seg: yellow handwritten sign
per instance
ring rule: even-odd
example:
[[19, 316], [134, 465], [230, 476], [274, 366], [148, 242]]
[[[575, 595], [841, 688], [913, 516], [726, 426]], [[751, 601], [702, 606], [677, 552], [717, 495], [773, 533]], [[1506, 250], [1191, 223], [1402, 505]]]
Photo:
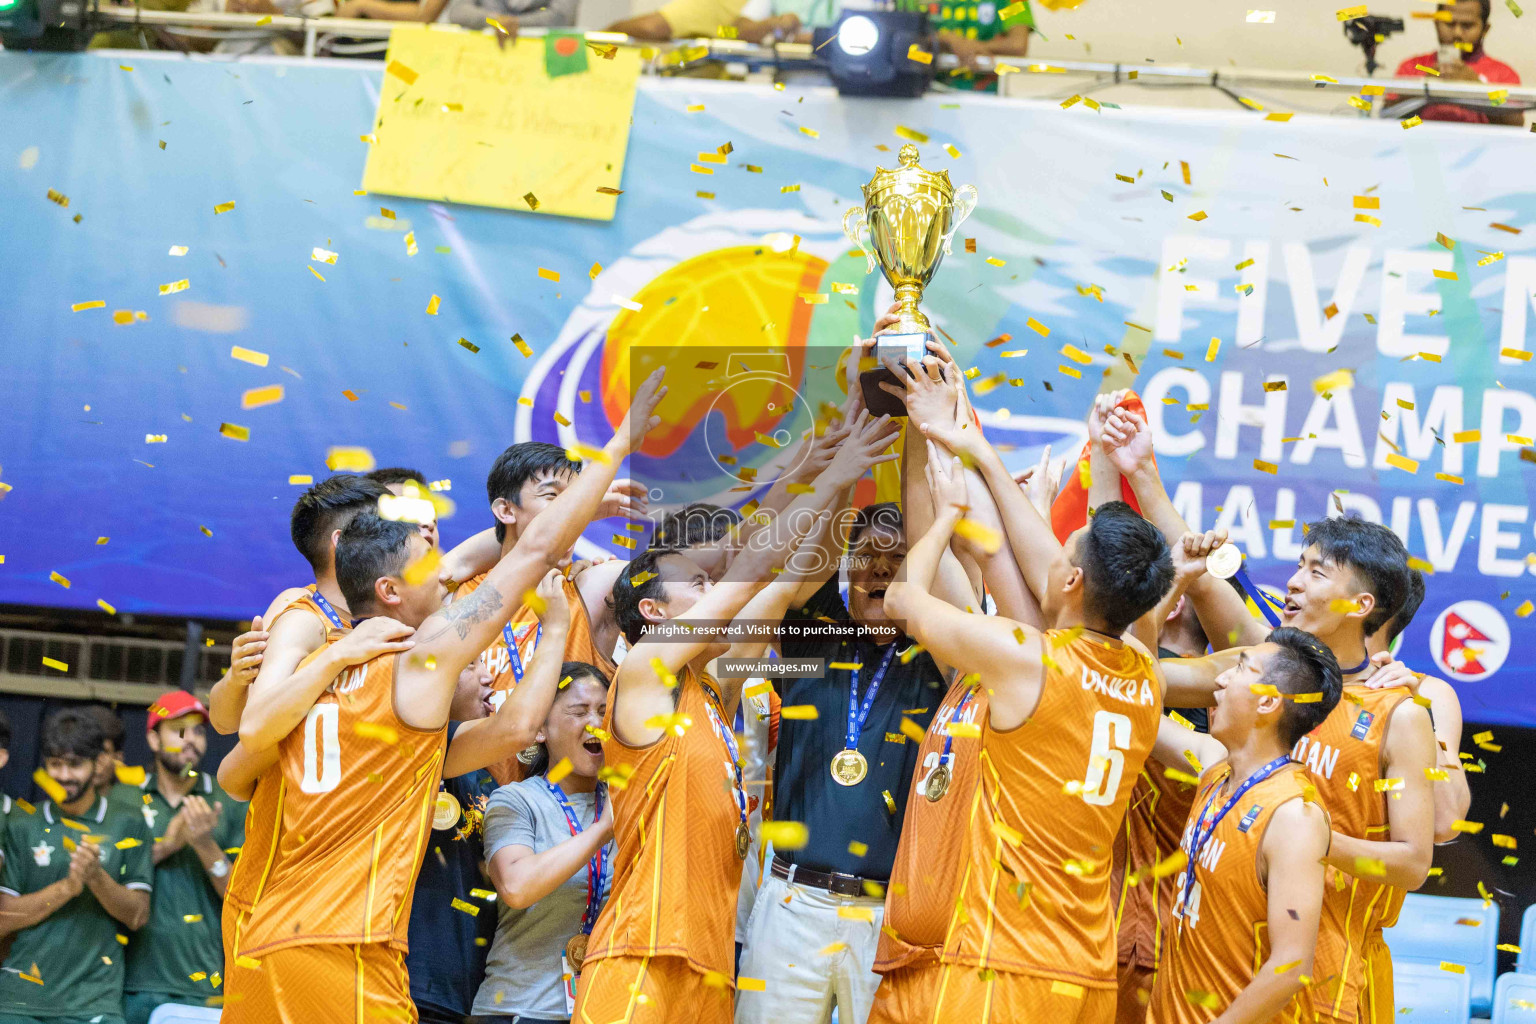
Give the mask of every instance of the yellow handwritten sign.
[[588, 71], [551, 78], [546, 74], [542, 39], [523, 39], [501, 48], [492, 35], [426, 25], [397, 27], [391, 36], [379, 105], [363, 181], [367, 192], [531, 211], [535, 206], [524, 197], [535, 196], [537, 213], [612, 220], [617, 196], [597, 190], [620, 187], [640, 60], [637, 48], [617, 48], [611, 60], [589, 53]]

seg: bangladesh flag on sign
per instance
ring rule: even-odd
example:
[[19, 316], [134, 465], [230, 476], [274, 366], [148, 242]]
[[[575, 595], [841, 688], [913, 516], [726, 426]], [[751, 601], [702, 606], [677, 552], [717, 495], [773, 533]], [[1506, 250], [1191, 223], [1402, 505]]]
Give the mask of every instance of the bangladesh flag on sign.
[[561, 33], [551, 32], [545, 35], [545, 69], [550, 78], [588, 71], [588, 59], [583, 35], [579, 33]]

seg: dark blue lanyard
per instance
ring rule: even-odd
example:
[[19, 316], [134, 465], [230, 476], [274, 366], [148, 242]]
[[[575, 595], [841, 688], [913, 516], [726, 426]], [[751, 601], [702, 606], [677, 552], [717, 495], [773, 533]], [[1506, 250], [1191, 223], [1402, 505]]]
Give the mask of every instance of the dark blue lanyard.
[[735, 775], [734, 794], [738, 807], [741, 826], [746, 826], [748, 819], [748, 809], [744, 789], [743, 771], [735, 737], [731, 729], [725, 724], [721, 710], [717, 708], [713, 691], [701, 681], [699, 685], [704, 692], [706, 707], [713, 729], [725, 744]]
[[873, 701], [894, 657], [896, 646], [894, 642], [889, 647], [860, 705], [858, 696], [860, 668], [851, 669], [848, 710], [845, 740], [845, 749], [857, 750], [862, 731], [871, 709]]
[[1234, 575], [1243, 589], [1251, 598], [1261, 613], [1272, 627], [1279, 627], [1281, 622], [1275, 611], [1283, 606], [1267, 593], [1254, 584], [1245, 569], [1239, 568]]
[[[503, 627], [504, 640], [508, 649], [511, 667], [514, 675], [514, 685], [520, 684], [525, 673], [524, 667], [511, 625], [507, 623]], [[530, 648], [530, 657], [542, 634], [542, 623], [536, 629], [534, 641]]]
[[[587, 893], [587, 905], [582, 924], [582, 933], [590, 935], [596, 922], [607, 881], [609, 865], [605, 852], [607, 844], [600, 846], [588, 863]], [[573, 837], [584, 831], [573, 807], [564, 792], [545, 777], [540, 777], [561, 806]], [[597, 823], [603, 813], [606, 785], [599, 782], [594, 795], [593, 824]]]
[[343, 623], [338, 613], [328, 600], [317, 589], [312, 594], [312, 599], [336, 630], [341, 631], [347, 628]]
[[959, 721], [965, 709], [975, 695], [976, 690], [973, 686], [966, 694], [951, 716], [948, 725], [943, 752], [940, 763], [946, 765], [952, 765], [953, 758], [952, 749], [954, 737], [952, 729]]
[[1182, 897], [1181, 906], [1187, 906], [1188, 899], [1195, 883], [1196, 870], [1201, 851], [1221, 821], [1239, 802], [1248, 790], [1290, 763], [1290, 755], [1283, 755], [1266, 764], [1245, 780], [1221, 808], [1215, 817], [1208, 825], [1204, 824], [1219, 791], [1219, 784], [1215, 787], [1195, 823]]

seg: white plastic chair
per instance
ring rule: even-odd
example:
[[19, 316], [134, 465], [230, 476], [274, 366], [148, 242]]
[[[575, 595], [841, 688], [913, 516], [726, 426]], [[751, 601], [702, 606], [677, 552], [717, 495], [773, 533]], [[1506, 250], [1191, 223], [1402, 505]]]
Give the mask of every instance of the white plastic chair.
[[215, 1007], [202, 1007], [178, 1004], [161, 1004], [152, 1013], [147, 1024], [207, 1024], [220, 1021], [222, 1009]]

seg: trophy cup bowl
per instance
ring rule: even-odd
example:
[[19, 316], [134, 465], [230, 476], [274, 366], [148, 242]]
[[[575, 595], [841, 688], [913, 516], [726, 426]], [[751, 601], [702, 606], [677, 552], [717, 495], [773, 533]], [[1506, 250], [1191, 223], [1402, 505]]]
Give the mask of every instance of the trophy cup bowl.
[[918, 306], [924, 289], [951, 248], [953, 234], [975, 208], [978, 193], [971, 184], [955, 189], [946, 171], [933, 172], [920, 167], [918, 148], [908, 143], [899, 151], [899, 169], [878, 168], [872, 180], [863, 187], [864, 205], [847, 210], [843, 223], [845, 235], [865, 253], [868, 272], [878, 266], [895, 291], [900, 316], [892, 331], [876, 337], [873, 369], [864, 369], [861, 361], [860, 381], [867, 408], [875, 415], [905, 416], [904, 402], [878, 386], [882, 382], [896, 383], [895, 377], [882, 365], [886, 357], [923, 359], [931, 333], [931, 325]]

